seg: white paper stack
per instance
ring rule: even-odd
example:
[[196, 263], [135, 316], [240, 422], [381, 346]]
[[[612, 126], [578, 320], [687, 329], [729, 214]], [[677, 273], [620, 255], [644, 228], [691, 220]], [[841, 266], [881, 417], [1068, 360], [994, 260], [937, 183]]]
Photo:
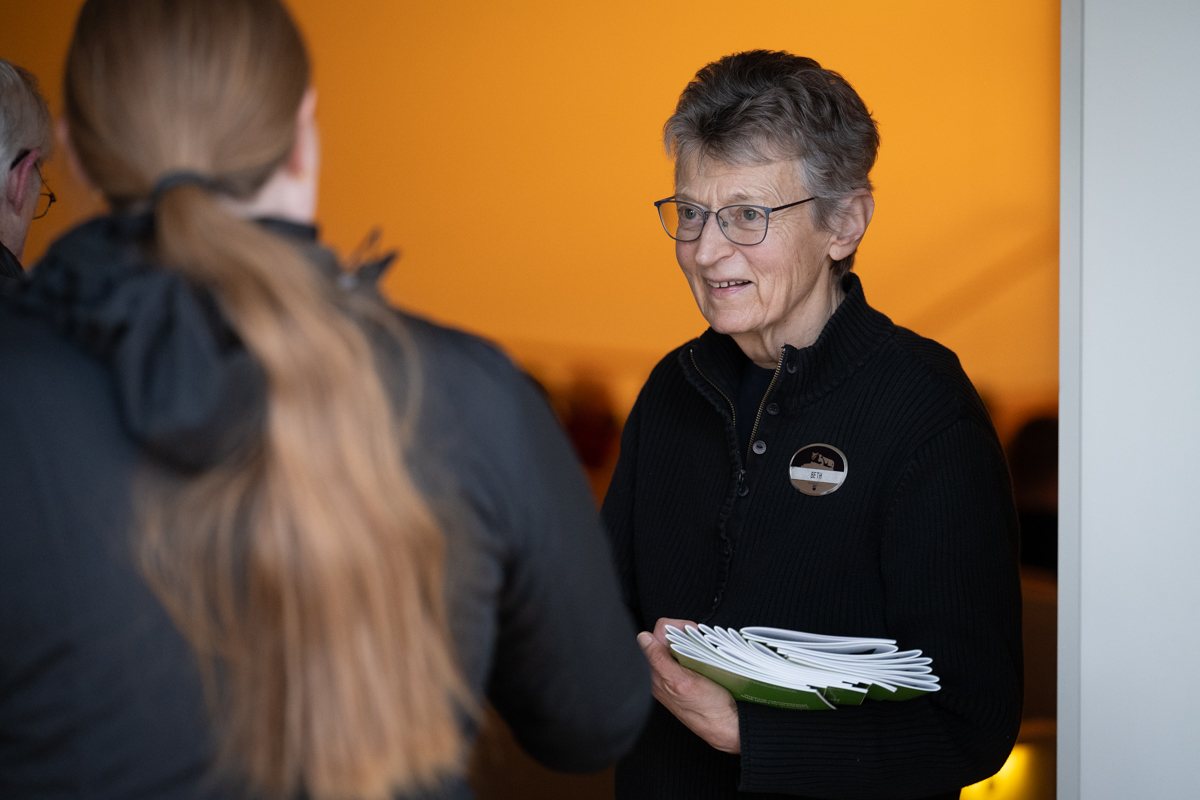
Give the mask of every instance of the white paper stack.
[[738, 699], [781, 707], [812, 710], [831, 709], [836, 705], [859, 705], [864, 699], [907, 700], [939, 689], [938, 678], [932, 674], [931, 659], [922, 656], [920, 650], [899, 651], [895, 640], [822, 635], [765, 627], [747, 627], [740, 631], [703, 625], [682, 630], [668, 626], [667, 635], [673, 655], [682, 664], [725, 686]]

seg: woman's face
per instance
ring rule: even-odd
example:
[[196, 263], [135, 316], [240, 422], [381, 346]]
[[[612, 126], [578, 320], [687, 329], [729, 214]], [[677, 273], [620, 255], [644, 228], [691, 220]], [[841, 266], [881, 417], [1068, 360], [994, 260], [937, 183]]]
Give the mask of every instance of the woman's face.
[[[816, 334], [828, 319], [831, 284], [831, 251], [836, 235], [817, 229], [812, 222], [810, 203], [771, 213], [765, 240], [754, 246], [737, 245], [724, 236], [715, 217], [709, 216], [698, 241], [676, 243], [677, 258], [703, 316], [717, 333], [730, 334], [756, 363], [761, 360], [754, 351], [764, 350], [772, 364], [784, 342], [803, 347], [806, 327], [816, 326]], [[792, 159], [758, 165], [734, 166], [711, 159], [689, 161], [678, 172], [675, 198], [712, 211], [735, 203], [775, 207], [807, 199], [799, 161]]]

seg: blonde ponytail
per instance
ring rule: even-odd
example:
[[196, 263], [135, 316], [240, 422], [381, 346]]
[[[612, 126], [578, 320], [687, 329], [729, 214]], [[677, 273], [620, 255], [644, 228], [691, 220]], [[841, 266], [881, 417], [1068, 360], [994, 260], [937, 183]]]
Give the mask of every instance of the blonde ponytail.
[[[281, 797], [303, 790], [318, 800], [376, 798], [432, 784], [460, 769], [463, 745], [458, 718], [471, 704], [455, 658], [444, 609], [444, 537], [405, 468], [396, 415], [363, 328], [332, 294], [332, 288], [288, 242], [232, 215], [204, 187], [183, 183], [156, 198], [156, 245], [158, 260], [211, 292], [266, 378], [267, 398], [261, 437], [237, 457], [154, 495], [145, 510], [140, 551], [144, 574], [206, 667], [223, 762], [258, 792]], [[113, 198], [146, 195], [156, 176], [177, 168], [207, 170], [226, 185], [256, 190], [288, 151], [308, 68], [296, 29], [276, 0], [89, 0], [80, 17], [68, 62], [67, 107], [72, 139], [90, 176]], [[221, 100], [181, 119], [155, 115], [155, 101], [179, 91], [180, 82], [193, 93]], [[189, 123], [193, 129], [177, 132], [185, 152], [173, 152], [168, 141], [137, 151], [148, 127], [161, 135]], [[243, 147], [229, 146], [231, 131], [243, 140]], [[120, 133], [137, 129], [133, 142]]]

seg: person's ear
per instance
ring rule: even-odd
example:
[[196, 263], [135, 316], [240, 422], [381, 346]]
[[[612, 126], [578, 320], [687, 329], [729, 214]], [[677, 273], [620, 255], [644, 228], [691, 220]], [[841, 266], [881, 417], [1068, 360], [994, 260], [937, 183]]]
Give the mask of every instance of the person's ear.
[[286, 171], [294, 177], [302, 177], [318, 169], [319, 155], [319, 141], [315, 117], [317, 94], [315, 87], [309, 87], [306, 91], [297, 112], [296, 133], [294, 144], [285, 164]]
[[873, 195], [867, 190], [862, 190], [849, 198], [839, 215], [838, 227], [830, 246], [829, 255], [835, 261], [840, 261], [855, 252], [873, 216], [874, 206]]
[[14, 167], [9, 170], [5, 188], [5, 195], [8, 205], [19, 215], [25, 212], [28, 203], [36, 203], [36, 198], [30, 198], [30, 183], [38, 180], [38, 175], [35, 168], [41, 153], [37, 148], [28, 152]]

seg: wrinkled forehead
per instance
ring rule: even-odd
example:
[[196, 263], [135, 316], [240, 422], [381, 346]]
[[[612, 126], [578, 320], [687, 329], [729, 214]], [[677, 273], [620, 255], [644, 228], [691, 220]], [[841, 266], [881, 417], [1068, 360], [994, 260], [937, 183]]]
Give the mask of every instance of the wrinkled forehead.
[[769, 157], [769, 153], [758, 153], [755, 157], [733, 161], [716, 157], [708, 152], [681, 156], [675, 164], [675, 195], [707, 205], [712, 202], [724, 203], [745, 201], [758, 203], [768, 199], [788, 196], [804, 190], [803, 164], [797, 157]]

